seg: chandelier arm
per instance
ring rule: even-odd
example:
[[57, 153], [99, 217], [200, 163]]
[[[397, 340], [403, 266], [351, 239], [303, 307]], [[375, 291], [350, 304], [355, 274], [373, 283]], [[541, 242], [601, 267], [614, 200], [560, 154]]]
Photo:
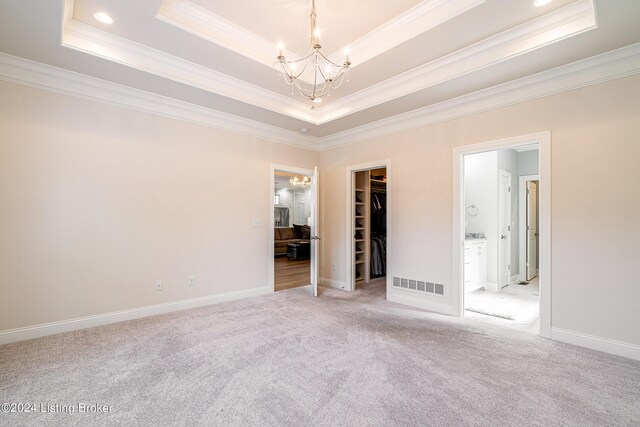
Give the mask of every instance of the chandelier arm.
[[348, 68], [348, 64], [346, 67], [344, 64], [337, 64], [326, 57], [323, 53], [318, 50], [318, 52], [317, 52], [325, 61], [334, 66], [338, 68]]
[[[326, 82], [328, 81], [327, 76], [325, 76], [324, 72], [323, 72], [321, 67], [319, 66], [316, 67], [322, 77], [324, 82]], [[331, 76], [329, 73], [329, 77]]]
[[334, 80], [334, 84], [331, 88], [336, 89], [340, 87], [346, 79], [346, 72], [341, 72], [336, 76]]
[[305, 61], [312, 57], [312, 56], [316, 54], [317, 49], [311, 49], [305, 56], [296, 60], [283, 60], [284, 62], [289, 63], [297, 63], [303, 61]]
[[[311, 50], [306, 56], [297, 60], [293, 60], [291, 61], [282, 59], [273, 64], [280, 64], [284, 71], [289, 77], [292, 80], [299, 78], [304, 72], [307, 68], [309, 63], [309, 59], [316, 53], [315, 50]], [[288, 71], [292, 70], [291, 64], [298, 64], [303, 62], [303, 65], [300, 72], [296, 74]]]
[[316, 57], [316, 61], [314, 69], [314, 76], [313, 91], [312, 100], [316, 98], [317, 81], [318, 69], [319, 69], [318, 66], [317, 55]]
[[274, 65], [278, 64], [281, 66], [283, 73], [287, 76], [287, 80], [291, 80], [292, 81], [297, 79], [303, 74], [306, 69], [308, 65], [308, 62], [304, 64], [304, 65], [299, 73], [295, 74], [291, 72], [291, 69], [290, 64], [297, 63], [300, 61], [277, 61]]

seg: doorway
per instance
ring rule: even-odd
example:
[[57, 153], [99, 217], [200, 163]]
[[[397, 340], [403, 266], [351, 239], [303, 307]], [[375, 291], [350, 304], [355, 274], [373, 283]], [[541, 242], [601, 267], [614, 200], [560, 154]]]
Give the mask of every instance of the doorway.
[[[454, 283], [459, 283], [459, 287], [453, 287], [457, 294], [453, 297], [459, 304], [458, 315], [476, 319], [480, 319], [548, 337], [550, 333], [550, 277], [547, 276], [550, 250], [549, 233], [550, 225], [549, 194], [550, 136], [547, 132], [498, 141], [454, 148], [454, 231]], [[522, 218], [527, 216], [522, 207], [522, 195], [519, 190], [523, 176], [536, 175], [535, 192], [539, 194], [536, 205], [539, 225], [533, 230], [539, 267], [533, 280], [528, 281], [521, 278], [529, 273], [522, 269]]]
[[317, 233], [317, 208], [318, 204], [317, 189], [317, 168], [313, 170], [285, 166], [271, 165], [271, 186], [272, 190], [270, 222], [269, 226], [271, 231], [270, 248], [271, 256], [270, 281], [275, 292], [304, 287], [310, 287], [314, 296], [317, 296], [317, 246], [318, 242]]
[[539, 195], [540, 177], [537, 175], [525, 175], [519, 177], [519, 209], [520, 215], [519, 244], [519, 279], [522, 281], [532, 281], [538, 276], [539, 272], [539, 205]]
[[388, 249], [390, 245], [390, 195], [390, 161], [378, 162], [351, 166], [347, 168], [347, 263], [345, 289], [350, 291], [363, 290], [384, 297], [388, 295], [390, 264]]

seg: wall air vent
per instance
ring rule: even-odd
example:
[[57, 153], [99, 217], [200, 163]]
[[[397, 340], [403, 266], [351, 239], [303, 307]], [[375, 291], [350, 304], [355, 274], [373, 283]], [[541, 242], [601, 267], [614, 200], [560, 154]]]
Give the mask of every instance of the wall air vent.
[[406, 289], [418, 292], [423, 293], [441, 296], [445, 296], [445, 288], [444, 284], [441, 284], [405, 278], [393, 277], [393, 287]]

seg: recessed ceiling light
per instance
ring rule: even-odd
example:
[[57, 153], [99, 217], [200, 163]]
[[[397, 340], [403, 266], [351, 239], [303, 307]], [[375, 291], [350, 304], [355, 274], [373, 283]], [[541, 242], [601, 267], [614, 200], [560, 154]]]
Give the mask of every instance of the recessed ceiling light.
[[98, 12], [94, 14], [94, 18], [100, 22], [105, 24], [112, 25], [114, 21], [107, 13], [103, 12]]
[[539, 7], [549, 4], [552, 0], [535, 0], [533, 4], [534, 6]]

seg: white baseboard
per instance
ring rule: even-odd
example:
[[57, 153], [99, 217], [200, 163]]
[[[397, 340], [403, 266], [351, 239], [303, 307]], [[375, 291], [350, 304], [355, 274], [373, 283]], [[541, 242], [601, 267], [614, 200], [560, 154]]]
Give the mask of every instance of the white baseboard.
[[0, 331], [0, 345], [46, 336], [124, 321], [193, 308], [260, 295], [269, 294], [273, 292], [270, 287], [260, 287], [234, 292], [230, 292], [148, 306], [71, 319], [9, 330]]
[[636, 360], [640, 360], [640, 346], [633, 344], [599, 337], [587, 334], [556, 328], [551, 328], [551, 339], [570, 344], [612, 354]]
[[457, 314], [450, 305], [435, 301], [430, 301], [425, 298], [429, 297], [422, 297], [418, 298], [417, 296], [402, 294], [402, 290], [393, 289], [389, 295], [387, 295], [387, 300], [391, 302], [397, 303], [437, 313], [452, 316], [456, 316]]
[[319, 278], [319, 284], [321, 285], [328, 286], [334, 288], [343, 290], [347, 289], [345, 283], [341, 281], [337, 281], [332, 279], [326, 278], [321, 278], [323, 277]]

